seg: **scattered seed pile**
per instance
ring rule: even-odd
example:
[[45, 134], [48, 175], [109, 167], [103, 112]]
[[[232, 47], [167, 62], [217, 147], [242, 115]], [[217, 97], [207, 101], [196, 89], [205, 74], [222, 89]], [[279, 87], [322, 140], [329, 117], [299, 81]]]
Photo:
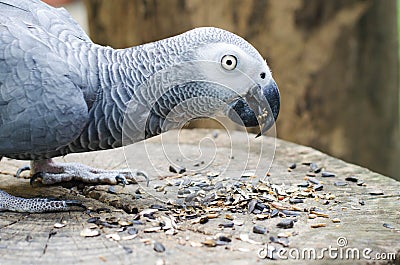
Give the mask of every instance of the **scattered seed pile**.
[[[341, 221], [330, 210], [332, 206], [340, 204], [334, 193], [325, 192], [325, 185], [333, 185], [338, 188], [350, 185], [363, 187], [367, 185], [357, 176], [337, 176], [314, 163], [294, 163], [288, 166], [288, 171], [303, 175], [303, 179], [294, 176], [292, 180], [298, 184], [286, 185], [272, 183], [269, 173], [265, 178], [259, 178], [249, 171], [235, 180], [224, 178], [217, 172], [211, 172], [191, 174], [186, 172], [185, 168], [170, 167], [170, 171], [177, 175], [163, 178], [160, 183], [152, 184], [153, 193], [169, 194], [167, 202], [152, 205], [147, 209], [139, 210], [129, 219], [124, 219], [113, 217], [111, 211], [107, 209], [92, 209], [87, 211], [90, 217], [87, 221], [86, 228], [81, 231], [81, 237], [105, 236], [111, 240], [118, 241], [136, 240], [152, 246], [155, 252], [164, 252], [166, 248], [153, 234], [160, 233], [176, 240], [178, 244], [196, 247], [217, 247], [221, 246], [225, 249], [243, 251], [252, 251], [246, 244], [263, 246], [268, 243], [269, 248], [266, 257], [273, 259], [275, 248], [290, 247], [290, 238], [297, 235], [296, 224], [300, 218], [309, 219], [308, 225], [311, 229], [324, 227], [330, 225], [340, 225]], [[203, 240], [194, 242], [184, 231], [201, 232]], [[369, 195], [382, 195], [383, 191], [371, 191]], [[134, 196], [139, 196], [145, 192], [139, 188]], [[207, 225], [212, 227], [211, 231], [218, 231], [218, 233], [207, 232]], [[359, 208], [366, 203], [362, 200], [358, 200]], [[61, 228], [66, 224], [56, 224], [55, 228]], [[104, 212], [108, 212], [109, 217], [104, 217]], [[124, 247], [129, 252], [133, 251], [128, 247]]]

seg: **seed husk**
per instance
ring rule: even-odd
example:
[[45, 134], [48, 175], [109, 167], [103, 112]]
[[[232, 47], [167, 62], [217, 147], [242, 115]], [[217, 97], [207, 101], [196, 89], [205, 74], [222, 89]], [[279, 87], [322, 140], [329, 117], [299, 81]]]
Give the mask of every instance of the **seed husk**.
[[309, 166], [311, 171], [314, 172], [319, 169], [318, 165], [315, 163], [310, 163], [310, 165]]
[[83, 229], [80, 233], [80, 236], [83, 237], [95, 237], [100, 235], [100, 232], [99, 231], [94, 229], [90, 229], [86, 228], [87, 229]]
[[334, 223], [339, 223], [342, 221], [338, 218], [333, 218], [332, 221]]
[[308, 216], [309, 219], [314, 219], [318, 216], [315, 214], [314, 214], [310, 213]]
[[248, 211], [247, 209], [248, 214], [251, 214], [254, 210], [257, 203], [257, 200], [254, 199], [250, 201], [248, 205]]
[[373, 195], [384, 195], [384, 194], [383, 190], [372, 190], [368, 192], [370, 193], [368, 194]]
[[121, 239], [121, 237], [117, 234], [108, 234], [107, 233], [106, 238], [111, 239], [115, 241], [120, 241]]
[[204, 224], [208, 222], [209, 220], [210, 219], [206, 216], [202, 217], [201, 217], [199, 221], [200, 224]]
[[310, 213], [313, 214], [314, 214], [318, 217], [330, 218], [329, 217], [329, 215], [325, 213], [313, 210], [311, 210]]
[[216, 213], [209, 213], [208, 215], [207, 213], [207, 218], [210, 219], [214, 219], [218, 217], [220, 215]]
[[289, 201], [289, 203], [293, 204], [304, 203], [304, 200], [303, 199], [295, 198], [290, 198]]
[[364, 181], [362, 180], [358, 180], [356, 184], [358, 186], [363, 186], [364, 185]]
[[138, 229], [134, 227], [129, 228], [127, 229], [127, 233], [130, 235], [136, 235], [138, 233]]
[[165, 251], [165, 247], [162, 243], [158, 242], [155, 242], [153, 246], [153, 248], [155, 251], [160, 253]]
[[347, 182], [341, 181], [337, 181], [333, 183], [335, 184], [334, 185], [339, 187], [342, 186], [346, 186], [349, 184]]
[[300, 212], [289, 210], [281, 210], [281, 212], [285, 214], [287, 216], [300, 216], [301, 214]]
[[156, 209], [160, 211], [168, 211], [169, 209], [162, 205], [154, 204], [149, 207], [152, 209]]
[[309, 227], [314, 228], [326, 227], [326, 225], [328, 224], [324, 223], [315, 223], [317, 224], [313, 224]]
[[278, 215], [279, 211], [280, 210], [275, 209], [273, 210], [272, 211], [270, 215], [271, 218], [276, 217]]
[[289, 169], [293, 169], [291, 170], [296, 169], [297, 166], [296, 163], [293, 163], [289, 165]]
[[66, 223], [55, 223], [54, 226], [54, 228], [61, 228], [66, 226]]
[[152, 227], [144, 229], [143, 232], [148, 233], [157, 232], [162, 230], [162, 228], [157, 226], [158, 227]]
[[124, 227], [125, 226], [131, 226], [132, 224], [132, 222], [123, 220], [119, 220], [118, 223], [119, 225]]
[[204, 241], [203, 240], [202, 244], [208, 247], [213, 247], [217, 246], [217, 244], [215, 240], [212, 239], [208, 239]]
[[87, 218], [87, 223], [96, 223], [99, 219], [100, 221], [100, 217], [92, 217], [88, 219]]
[[298, 184], [296, 185], [299, 187], [308, 187], [309, 186], [309, 182], [306, 181]]

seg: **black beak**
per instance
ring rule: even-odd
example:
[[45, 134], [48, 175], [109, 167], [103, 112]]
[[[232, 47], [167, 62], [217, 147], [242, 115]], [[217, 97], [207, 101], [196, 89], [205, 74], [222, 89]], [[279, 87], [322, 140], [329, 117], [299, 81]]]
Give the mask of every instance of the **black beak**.
[[265, 87], [256, 86], [252, 87], [244, 97], [237, 100], [230, 104], [231, 106], [228, 115], [236, 123], [249, 127], [260, 126], [260, 132], [257, 137], [263, 134], [273, 126], [278, 116], [280, 108], [280, 97], [278, 88], [275, 82], [272, 79], [271, 82]]

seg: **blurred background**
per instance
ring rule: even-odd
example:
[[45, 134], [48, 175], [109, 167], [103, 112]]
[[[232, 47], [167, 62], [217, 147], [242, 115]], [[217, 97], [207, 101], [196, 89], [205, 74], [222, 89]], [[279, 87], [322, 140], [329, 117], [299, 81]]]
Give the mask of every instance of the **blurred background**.
[[[243, 37], [255, 46], [266, 59], [272, 70], [281, 92], [281, 111], [277, 124], [277, 136], [282, 139], [313, 147], [331, 155], [360, 165], [400, 180], [399, 75], [398, 20], [399, 6], [396, 0], [245, 0], [120, 0], [116, 1], [104, 0], [46, 0], [55, 6], [64, 5], [89, 33], [94, 42], [116, 48], [123, 48], [169, 37], [199, 26], [211, 26], [223, 28]], [[211, 127], [216, 124], [202, 121], [191, 126]]]

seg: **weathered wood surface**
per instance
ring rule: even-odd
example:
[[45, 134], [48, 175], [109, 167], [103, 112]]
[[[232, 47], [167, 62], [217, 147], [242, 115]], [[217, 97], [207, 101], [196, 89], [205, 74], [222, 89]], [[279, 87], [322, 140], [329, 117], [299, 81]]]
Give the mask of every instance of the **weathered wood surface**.
[[[87, 222], [89, 217], [98, 216], [104, 219], [112, 216], [127, 220], [134, 218], [134, 213], [129, 214], [119, 208], [131, 211], [147, 209], [152, 204], [164, 204], [145, 194], [140, 199], [134, 197], [139, 185], [115, 186], [116, 194], [109, 193], [109, 185], [100, 185], [82, 195], [76, 187], [57, 186], [43, 187], [30, 187], [28, 179], [17, 178], [13, 177], [18, 167], [26, 162], [4, 159], [1, 163], [0, 188], [13, 194], [26, 197], [42, 196], [80, 199], [88, 208], [97, 209], [105, 207], [112, 210], [108, 213], [90, 213], [79, 211], [39, 214], [27, 214], [4, 212], [0, 213], [0, 264], [53, 264], [60, 262], [67, 264], [178, 264], [241, 264], [290, 263], [299, 261], [287, 260], [269, 261], [258, 258], [257, 252], [263, 246], [242, 241], [238, 238], [240, 234], [248, 234], [252, 240], [279, 247], [279, 244], [271, 243], [269, 238], [283, 232], [291, 232], [289, 249], [337, 247], [337, 237], [345, 237], [348, 242], [348, 247], [360, 249], [369, 248], [373, 250], [372, 255], [376, 253], [398, 252], [400, 248], [400, 183], [396, 181], [365, 169], [328, 156], [313, 149], [276, 139], [276, 155], [270, 170], [269, 182], [280, 185], [284, 183], [287, 189], [303, 182], [309, 167], [300, 164], [304, 162], [313, 162], [336, 174], [334, 178], [322, 178], [317, 174], [317, 179], [324, 182], [324, 190], [315, 194], [332, 194], [336, 196], [326, 206], [323, 199], [307, 198], [304, 203], [295, 205], [302, 208], [318, 207], [328, 214], [329, 218], [318, 217], [310, 220], [307, 212], [301, 212], [293, 228], [289, 229], [276, 228], [276, 224], [284, 218], [278, 217], [262, 220], [255, 220], [255, 214], [239, 213], [231, 213], [236, 219], [245, 223], [241, 226], [236, 225], [232, 228], [220, 228], [218, 224], [226, 222], [224, 211], [217, 217], [204, 224], [193, 224], [191, 220], [178, 223], [177, 235], [169, 235], [163, 232], [143, 233], [144, 229], [152, 226], [150, 222], [136, 226], [140, 231], [135, 239], [114, 241], [106, 236], [110, 234], [128, 235], [127, 231], [120, 231], [120, 228], [97, 227], [101, 234], [92, 238], [80, 237], [81, 230], [92, 225]], [[232, 156], [228, 153], [231, 142], [234, 147], [232, 163], [224, 174], [228, 177], [237, 177], [242, 171], [243, 162], [249, 154], [251, 159], [258, 157], [256, 148], [260, 141], [239, 132], [232, 133], [229, 139], [226, 133], [220, 131], [217, 136], [215, 131], [203, 130], [187, 130], [180, 134], [180, 150], [189, 157], [198, 154], [198, 140], [207, 137], [214, 139], [217, 146], [215, 160], [211, 167], [204, 169], [204, 172], [221, 171], [226, 164], [224, 158]], [[138, 152], [134, 154], [126, 151], [128, 161], [135, 159], [135, 166], [149, 172], [152, 180], [149, 188], [143, 188], [153, 195], [157, 195], [153, 188], [155, 183], [165, 181], [158, 176], [174, 177], [168, 170], [168, 166], [180, 156], [176, 153], [170, 152], [167, 159], [160, 148], [160, 137], [146, 142], [147, 154]], [[82, 162], [94, 166], [113, 169], [125, 167], [124, 152], [120, 149], [110, 151], [66, 156], [61, 160]], [[232, 242], [225, 246], [209, 247], [197, 245], [216, 233], [222, 233], [232, 238]], [[365, 182], [365, 186], [359, 186], [351, 182], [344, 186], [335, 186], [333, 182], [342, 181], [350, 175], [356, 175]], [[176, 142], [173, 137], [163, 137], [164, 150], [175, 150]], [[255, 224], [266, 227], [269, 232], [265, 235], [252, 233], [252, 229]], [[202, 154], [212, 154], [215, 149], [213, 145], [202, 142]], [[161, 242], [166, 248], [165, 252], [159, 253], [153, 250], [153, 241]], [[361, 258], [360, 260], [347, 260], [341, 259], [339, 263], [364, 264], [372, 261]], [[164, 173], [158, 173], [144, 161], [150, 156], [157, 169], [164, 169]], [[324, 260], [308, 260], [299, 262], [316, 263], [336, 262], [327, 255]], [[273, 146], [274, 139], [264, 137], [267, 149]], [[370, 195], [369, 190], [382, 190], [384, 195]], [[326, 223], [326, 227], [316, 228], [309, 227], [315, 223]], [[289, 172], [287, 167], [293, 162], [297, 163], [297, 168]], [[66, 223], [63, 228], [55, 228], [54, 223]], [[254, 168], [256, 161], [249, 161], [250, 169]], [[247, 151], [247, 140], [254, 146]], [[341, 223], [333, 223], [332, 218], [339, 218]], [[173, 191], [166, 195], [160, 194], [166, 198], [173, 195]], [[391, 229], [384, 227], [385, 223], [395, 227]], [[180, 179], [176, 177], [168, 179], [175, 181]], [[290, 205], [285, 200], [279, 203]], [[364, 201], [365, 205], [359, 204], [360, 199]], [[269, 164], [262, 159], [262, 163]], [[388, 260], [379, 262], [388, 263]]]

